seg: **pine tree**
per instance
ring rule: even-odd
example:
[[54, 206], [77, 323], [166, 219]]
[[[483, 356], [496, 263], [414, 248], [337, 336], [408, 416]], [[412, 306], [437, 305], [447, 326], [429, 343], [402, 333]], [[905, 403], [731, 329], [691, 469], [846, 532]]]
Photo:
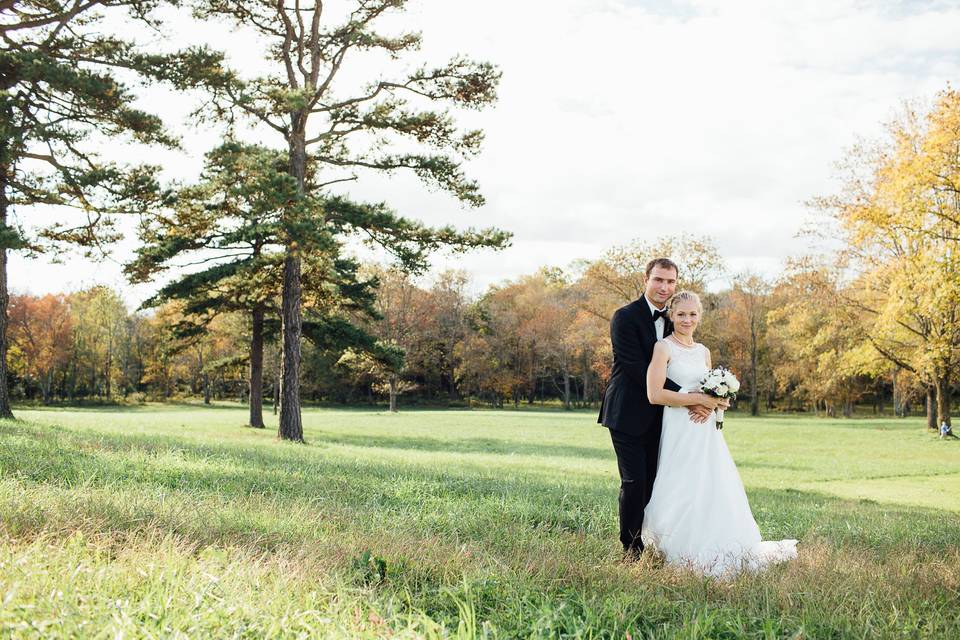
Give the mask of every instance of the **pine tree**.
[[[298, 197], [286, 205], [281, 219], [285, 232], [282, 303], [282, 394], [279, 437], [302, 442], [299, 389], [302, 281], [302, 260], [307, 253], [336, 245], [330, 241], [339, 226], [381, 219], [400, 241], [395, 244], [409, 255], [418, 253], [418, 243], [443, 242], [443, 234], [433, 234], [425, 241], [423, 229], [398, 219], [394, 225], [386, 206], [360, 206], [322, 198], [332, 184], [358, 179], [357, 171], [412, 171], [426, 183], [445, 190], [470, 206], [484, 202], [475, 182], [468, 179], [461, 168], [462, 159], [476, 153], [483, 136], [480, 131], [460, 131], [449, 113], [428, 108], [435, 102], [466, 108], [480, 108], [493, 102], [500, 73], [491, 65], [458, 57], [437, 68], [421, 68], [411, 73], [371, 78], [367, 89], [345, 92], [338, 81], [347, 61], [364, 53], [381, 54], [394, 61], [419, 48], [421, 37], [415, 32], [390, 37], [377, 32], [373, 26], [383, 15], [405, 9], [406, 0], [351, 0], [349, 11], [339, 14], [320, 0], [293, 4], [263, 0], [195, 0], [196, 14], [208, 18], [225, 18], [258, 33], [271, 60], [276, 64], [275, 72], [243, 83], [214, 87], [214, 102], [225, 113], [241, 112], [280, 136], [288, 154], [288, 172], [295, 182]], [[500, 231], [471, 232], [473, 246], [504, 246], [508, 237]], [[322, 209], [314, 206], [317, 199], [325, 200]], [[318, 177], [308, 186], [310, 173]]]
[[[82, 247], [88, 255], [101, 255], [116, 236], [115, 215], [145, 208], [157, 195], [154, 166], [123, 166], [102, 160], [92, 149], [97, 138], [126, 139], [145, 144], [177, 145], [157, 116], [134, 107], [135, 94], [118, 79], [121, 73], [133, 72], [146, 79], [162, 80], [182, 89], [202, 80], [206, 86], [219, 87], [225, 79], [218, 56], [200, 48], [167, 55], [145, 53], [133, 42], [108, 34], [98, 27], [105, 12], [128, 11], [132, 20], [155, 28], [160, 25], [150, 14], [161, 2], [140, 0], [74, 0], [70, 2], [51, 2], [40, 0], [12, 0], [0, 3], [0, 253], [0, 417], [12, 417], [7, 388], [7, 252], [11, 250], [46, 251], [70, 245]], [[30, 237], [10, 222], [15, 211], [20, 218], [35, 205], [66, 207], [78, 212]]]
[[307, 176], [308, 194], [301, 202], [316, 213], [304, 217], [292, 240], [283, 222], [284, 207], [297, 195], [297, 185], [288, 171], [287, 154], [260, 146], [229, 141], [208, 153], [200, 182], [179, 189], [166, 207], [145, 218], [136, 258], [125, 267], [132, 282], [144, 282], [171, 268], [195, 269], [174, 279], [143, 304], [152, 308], [173, 300], [182, 302], [185, 321], [173, 329], [179, 340], [190, 340], [201, 334], [216, 315], [242, 311], [250, 317], [251, 335], [249, 354], [250, 426], [262, 427], [263, 340], [278, 323], [283, 282], [283, 249], [291, 240], [306, 248], [302, 255], [302, 285], [304, 300], [303, 334], [321, 349], [341, 352], [350, 348], [387, 367], [398, 368], [402, 353], [371, 336], [356, 321], [376, 317], [374, 302], [377, 280], [358, 277], [359, 263], [340, 254], [345, 235], [362, 233], [392, 253], [407, 272], [425, 269], [429, 252], [442, 245], [465, 249], [487, 241], [487, 236], [445, 228], [433, 229], [400, 217], [383, 205], [360, 204], [341, 197], [316, 198], [312, 174]]

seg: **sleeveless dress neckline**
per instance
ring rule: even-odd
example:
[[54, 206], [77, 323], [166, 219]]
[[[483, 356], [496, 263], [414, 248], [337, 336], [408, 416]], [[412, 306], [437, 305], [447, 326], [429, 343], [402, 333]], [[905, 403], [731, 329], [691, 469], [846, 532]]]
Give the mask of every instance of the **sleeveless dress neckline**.
[[688, 346], [673, 338], [672, 339], [672, 335], [663, 339], [670, 344], [687, 350], [693, 350], [703, 346], [701, 343], [695, 342], [692, 345]]

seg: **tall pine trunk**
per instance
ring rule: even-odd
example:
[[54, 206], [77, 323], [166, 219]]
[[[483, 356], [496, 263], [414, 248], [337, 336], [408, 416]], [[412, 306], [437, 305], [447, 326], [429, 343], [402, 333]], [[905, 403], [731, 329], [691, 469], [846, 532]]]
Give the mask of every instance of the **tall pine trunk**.
[[[7, 282], [7, 247], [0, 243], [0, 418], [13, 418], [9, 395], [8, 382], [7, 356], [8, 348], [8, 308], [9, 298]], [[7, 184], [9, 167], [5, 162], [0, 167], [0, 231], [6, 233], [8, 214]], [[8, 144], [2, 143], [0, 147], [0, 158], [5, 159]]]
[[302, 321], [300, 313], [301, 286], [300, 277], [300, 258], [289, 254], [284, 261], [282, 303], [281, 307], [282, 337], [283, 349], [281, 359], [281, 396], [278, 435], [281, 439], [302, 442], [303, 436], [300, 406], [299, 379], [301, 350], [300, 343], [302, 328]]
[[[302, 332], [301, 301], [301, 261], [299, 255], [300, 249], [295, 240], [288, 238], [284, 262], [281, 313], [282, 352], [281, 401], [278, 435], [281, 439], [303, 442], [300, 393], [301, 336]], [[289, 137], [290, 173], [297, 180], [298, 194], [302, 199], [305, 192], [306, 159], [305, 134], [306, 112], [293, 113], [291, 132]], [[288, 211], [287, 216], [300, 215], [295, 205], [294, 211]], [[294, 227], [295, 221], [288, 218], [287, 223]]]
[[250, 405], [250, 426], [264, 429], [263, 414], [263, 336], [264, 310], [263, 306], [257, 306], [252, 312], [252, 331], [250, 353], [249, 387]]

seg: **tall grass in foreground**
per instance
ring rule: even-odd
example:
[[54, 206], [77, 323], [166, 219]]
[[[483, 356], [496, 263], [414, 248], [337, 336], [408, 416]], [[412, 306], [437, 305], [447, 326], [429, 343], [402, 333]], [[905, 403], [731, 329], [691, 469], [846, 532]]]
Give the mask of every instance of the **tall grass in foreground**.
[[[829, 495], [879, 481], [922, 486], [926, 467], [932, 482], [960, 477], [960, 446], [935, 440], [913, 425], [894, 420], [852, 425], [843, 421], [734, 419], [726, 436], [741, 467], [764, 536], [802, 538], [800, 560], [762, 573], [720, 582], [658, 565], [652, 557], [631, 566], [616, 562], [616, 470], [609, 442], [586, 414], [459, 412], [414, 412], [395, 417], [368, 412], [322, 410], [306, 413], [307, 447], [275, 442], [269, 433], [241, 428], [243, 410], [164, 407], [137, 411], [36, 411], [21, 422], [0, 423], [0, 635], [19, 637], [533, 637], [772, 638], [953, 637], [960, 626], [960, 506], [944, 497], [939, 509]], [[847, 463], [824, 462], [826, 450]]]

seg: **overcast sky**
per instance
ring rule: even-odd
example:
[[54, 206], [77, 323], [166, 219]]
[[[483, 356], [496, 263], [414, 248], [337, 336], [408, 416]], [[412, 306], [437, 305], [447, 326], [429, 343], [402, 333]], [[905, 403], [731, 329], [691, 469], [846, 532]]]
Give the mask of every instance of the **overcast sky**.
[[[857, 136], [873, 137], [906, 98], [928, 100], [960, 75], [960, 2], [705, 0], [682, 2], [627, 0], [416, 0], [400, 22], [422, 31], [425, 45], [418, 56], [435, 64], [458, 52], [496, 63], [504, 73], [497, 106], [466, 119], [487, 131], [484, 151], [467, 169], [480, 183], [489, 203], [478, 210], [463, 209], [451, 196], [427, 192], [411, 177], [365, 178], [349, 188], [356, 199], [388, 202], [401, 212], [429, 223], [502, 227], [515, 233], [511, 249], [435, 260], [436, 268], [455, 266], [469, 270], [477, 288], [548, 266], [595, 258], [614, 244], [666, 234], [700, 233], [713, 237], [732, 270], [750, 268], [775, 275], [785, 257], [806, 251], [809, 241], [795, 236], [809, 214], [802, 202], [835, 189], [833, 165]], [[75, 257], [60, 265], [13, 256], [9, 265], [12, 289], [37, 293], [77, 289], [99, 282], [125, 288], [119, 267], [135, 242], [130, 237], [118, 247], [114, 261], [97, 264]], [[189, 180], [199, 170], [202, 154], [216, 142], [216, 133], [181, 122], [190, 100], [156, 94], [144, 98], [182, 134], [187, 153], [154, 153], [168, 168], [168, 177]], [[208, 41], [229, 51], [231, 63], [251, 70], [258, 62], [256, 43], [247, 34], [207, 28], [200, 32], [187, 19], [174, 19], [172, 29], [182, 42]], [[154, 287], [126, 288], [128, 301], [140, 302]], [[25, 223], [33, 213], [19, 212]]]

